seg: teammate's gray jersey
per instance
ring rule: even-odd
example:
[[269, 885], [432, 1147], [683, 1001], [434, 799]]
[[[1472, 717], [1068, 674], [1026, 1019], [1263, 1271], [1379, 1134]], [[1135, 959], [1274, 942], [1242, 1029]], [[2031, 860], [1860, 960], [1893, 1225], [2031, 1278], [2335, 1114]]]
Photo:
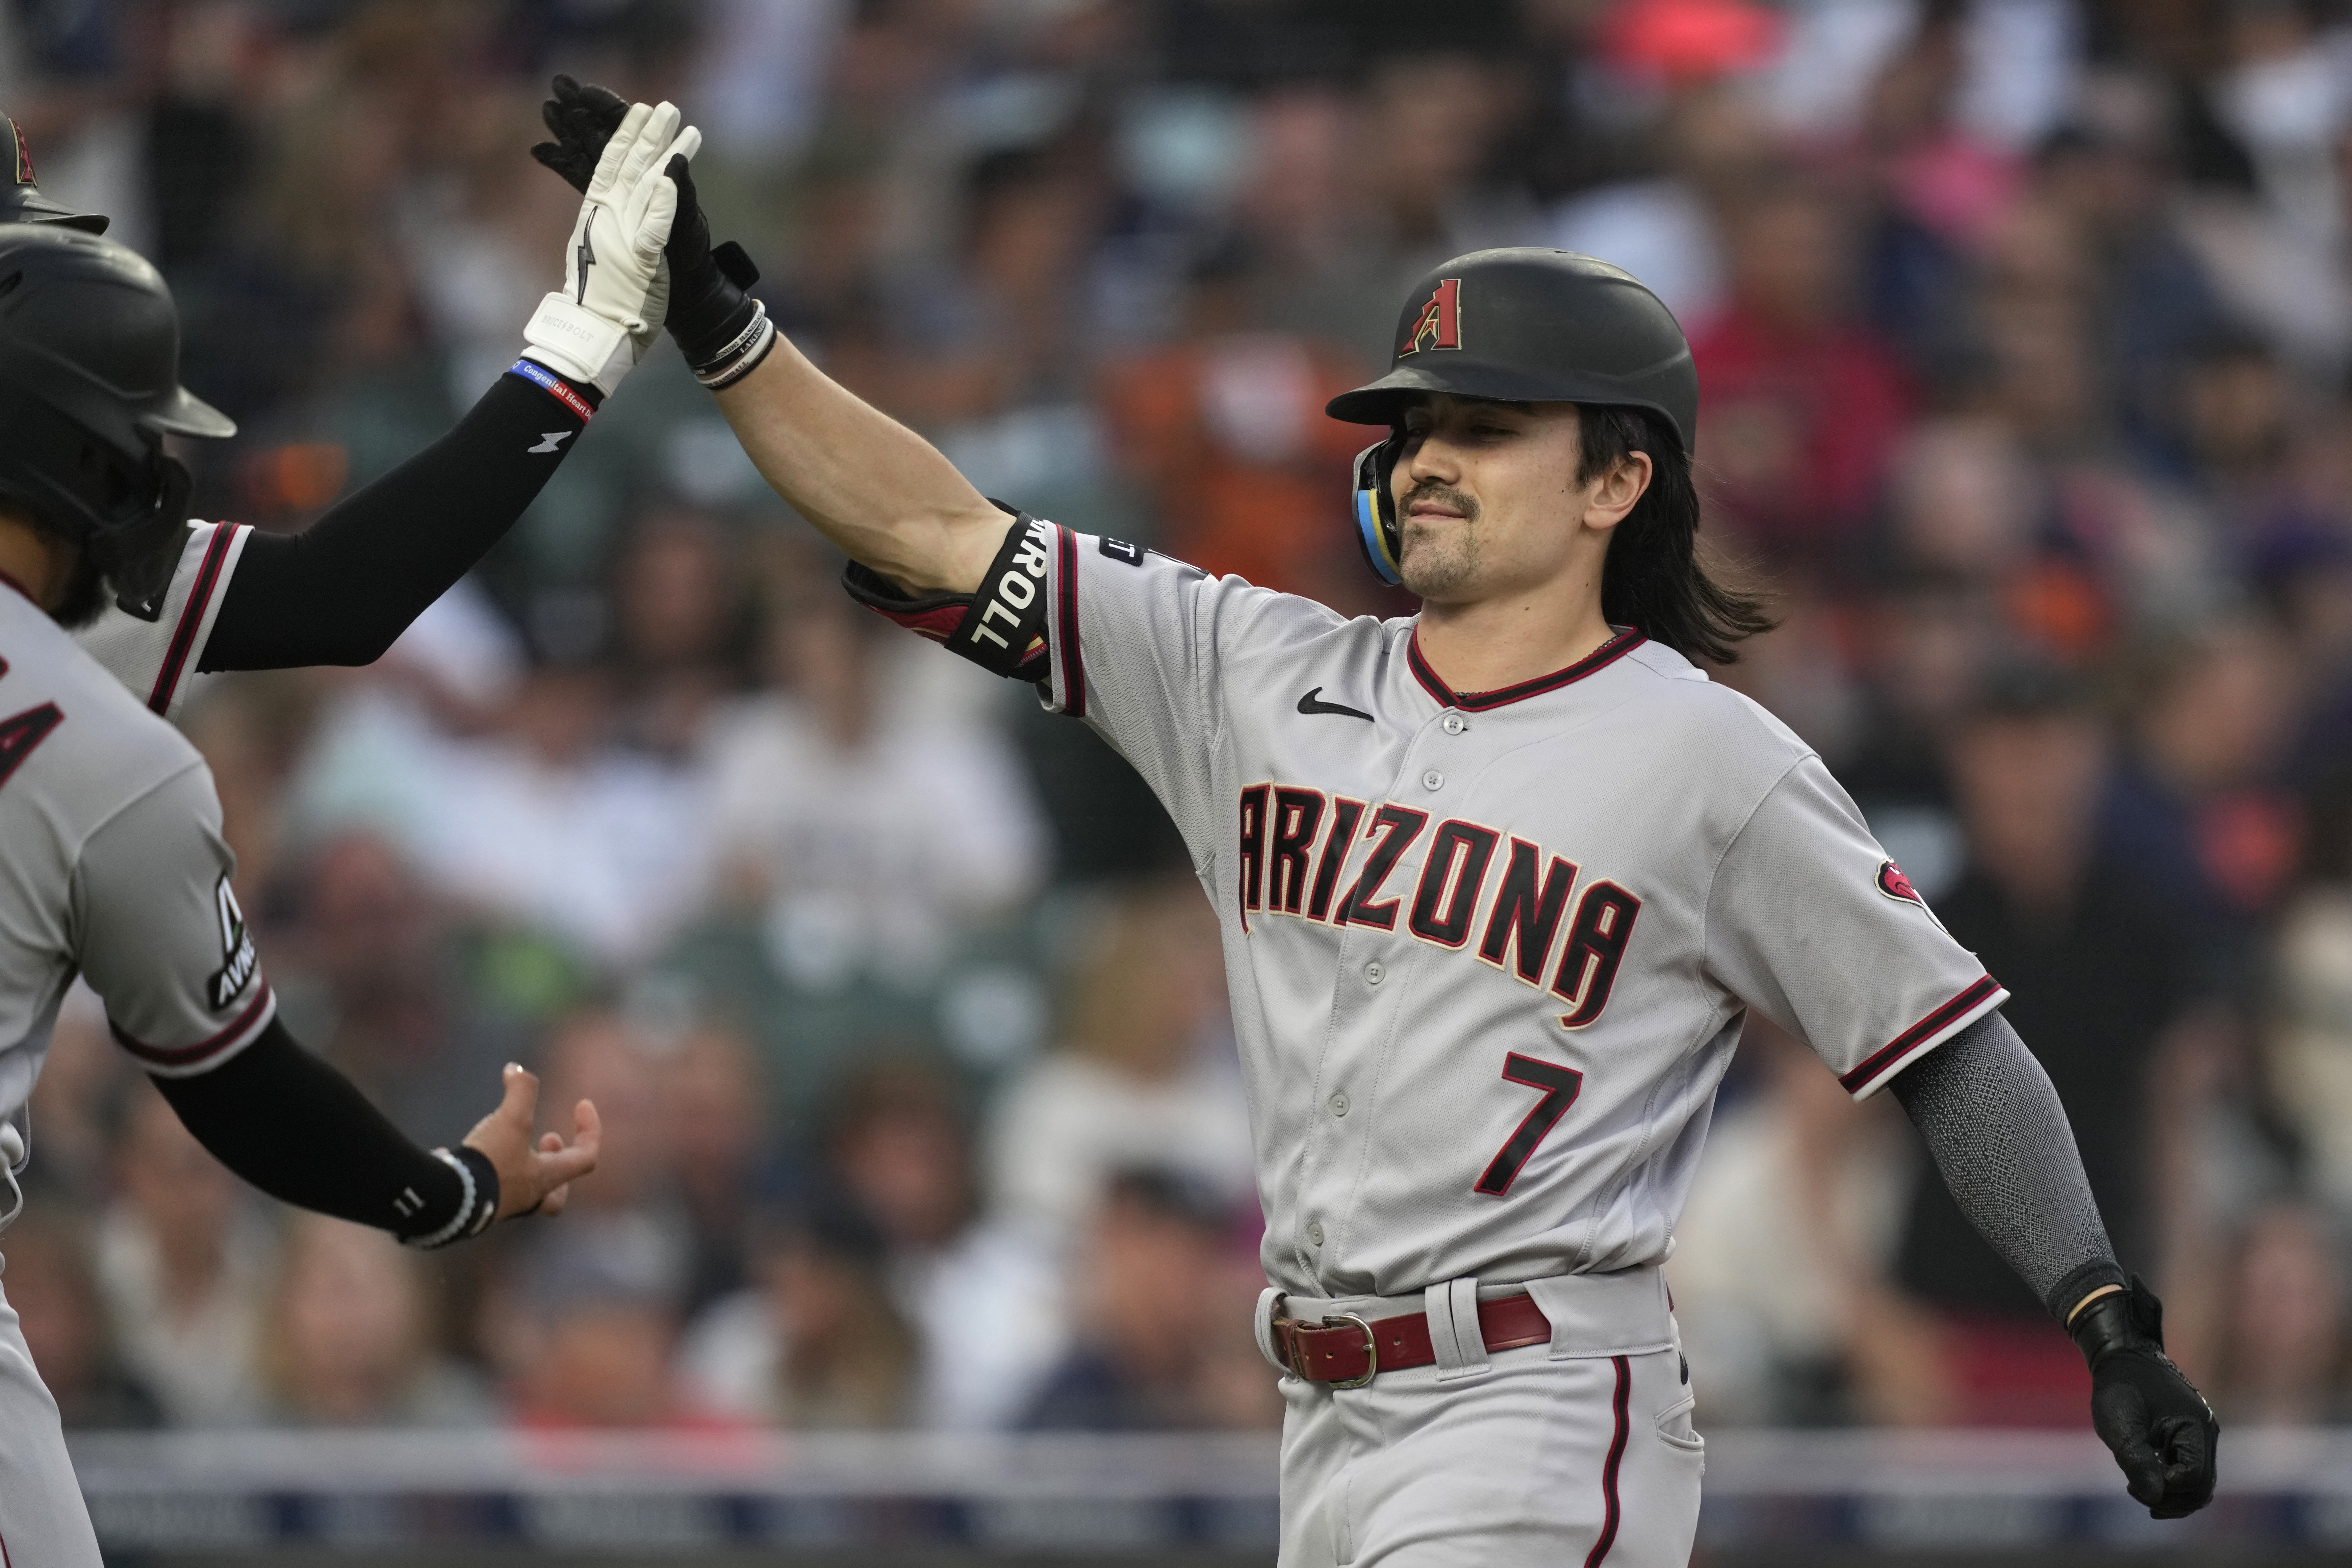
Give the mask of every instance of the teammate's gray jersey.
[[189, 532], [157, 618], [151, 622], [124, 612], [110, 600], [96, 620], [72, 633], [74, 639], [152, 711], [168, 719], [175, 716], [186, 695], [250, 530], [244, 525], [198, 522]]
[[1049, 607], [1050, 706], [1086, 719], [1137, 766], [1174, 817], [1219, 915], [1267, 1227], [1263, 1261], [1274, 1284], [1302, 1295], [1402, 1294], [1467, 1275], [1502, 1282], [1662, 1261], [1695, 1171], [1714, 1094], [1751, 1005], [1805, 1039], [1861, 1098], [2007, 995], [1921, 903], [1817, 757], [1782, 724], [1667, 649], [1627, 631], [1568, 669], [1495, 693], [1451, 694], [1418, 654], [1413, 620], [1345, 619], [1322, 605], [1206, 574], [1135, 547], [1039, 523]]
[[266, 1029], [276, 1008], [231, 889], [234, 858], [220, 835], [220, 811], [209, 772], [193, 747], [16, 588], [0, 584], [0, 1117], [16, 1116], [30, 1095], [61, 1000], [79, 972], [104, 1001], [115, 1038], [150, 1071], [184, 1076], [216, 1067]]

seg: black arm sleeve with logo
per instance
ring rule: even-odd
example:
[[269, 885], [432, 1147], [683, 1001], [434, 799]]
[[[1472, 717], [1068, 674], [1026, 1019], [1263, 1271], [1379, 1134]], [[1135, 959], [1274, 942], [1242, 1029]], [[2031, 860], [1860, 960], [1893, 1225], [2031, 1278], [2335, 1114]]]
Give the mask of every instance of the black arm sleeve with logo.
[[[197, 667], [205, 671], [371, 663], [490, 549], [532, 501], [584, 427], [585, 420], [562, 399], [518, 374], [503, 374], [452, 430], [389, 473], [333, 506], [306, 531], [287, 536], [256, 531], [246, 543]], [[562, 383], [591, 408], [602, 398], [598, 389]]]
[[2091, 1289], [2125, 1281], [2089, 1186], [2064, 1110], [2046, 1073], [2011, 1024], [1997, 1011], [1979, 1020], [1901, 1073], [1889, 1087], [1927, 1145], [1937, 1169], [1964, 1215], [2062, 1322]]
[[[291, 1205], [392, 1232], [405, 1242], [429, 1237], [497, 1209], [498, 1180], [488, 1159], [470, 1148], [454, 1151], [474, 1174], [474, 1205], [461, 1215], [467, 1195], [464, 1178], [447, 1163], [409, 1140], [338, 1070], [302, 1048], [275, 1019], [251, 1045], [216, 1068], [194, 1076], [151, 1079], [195, 1138], [222, 1163], [260, 1191]], [[480, 1228], [469, 1222], [456, 1226], [450, 1239]]]

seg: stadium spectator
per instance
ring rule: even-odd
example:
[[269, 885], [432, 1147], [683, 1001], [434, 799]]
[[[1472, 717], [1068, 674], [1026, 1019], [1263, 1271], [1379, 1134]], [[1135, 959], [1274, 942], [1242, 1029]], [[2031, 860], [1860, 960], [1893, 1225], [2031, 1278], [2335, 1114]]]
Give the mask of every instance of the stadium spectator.
[[67, 1208], [44, 1205], [29, 1208], [6, 1231], [8, 1300], [42, 1380], [56, 1399], [64, 1426], [73, 1428], [150, 1428], [163, 1425], [166, 1414], [154, 1394], [125, 1366], [103, 1304], [82, 1219]]
[[1257, 1294], [1255, 1265], [1232, 1248], [1229, 1215], [1222, 1194], [1182, 1173], [1129, 1168], [1111, 1173], [1078, 1257], [1076, 1345], [1045, 1381], [1022, 1418], [1024, 1427], [1109, 1432], [1269, 1426], [1278, 1420], [1280, 1406], [1249, 1330], [1248, 1311]]
[[825, 1140], [829, 1175], [877, 1228], [887, 1248], [887, 1277], [893, 1300], [919, 1335], [922, 1367], [913, 1414], [919, 1425], [949, 1430], [989, 1429], [1008, 1425], [1065, 1348], [1067, 1330], [1063, 1276], [1067, 1262], [1043, 1226], [982, 1212], [969, 1132], [952, 1086], [941, 1072], [917, 1060], [883, 1061], [854, 1073], [840, 1088]]
[[404, 1251], [379, 1233], [320, 1215], [297, 1213], [288, 1222], [265, 1321], [259, 1371], [270, 1421], [295, 1426], [451, 1426], [488, 1425], [496, 1418], [488, 1391], [436, 1351], [436, 1306], [421, 1256]]
[[796, 1428], [875, 1428], [905, 1425], [910, 1415], [920, 1347], [914, 1330], [897, 1309], [885, 1277], [887, 1255], [883, 1237], [861, 1214], [840, 1202], [822, 1200], [773, 1220], [756, 1250], [757, 1287], [714, 1304], [693, 1328], [682, 1357], [685, 1376], [701, 1405], [729, 1417]]
[[1093, 921], [1065, 1001], [1060, 1047], [1025, 1071], [999, 1101], [985, 1143], [990, 1198], [1009, 1216], [1067, 1237], [1085, 1223], [1115, 1171], [1142, 1162], [1183, 1173], [1237, 1205], [1247, 1202], [1252, 1166], [1238, 1074], [1225, 1041], [1216, 930], [1195, 885], [1186, 877], [1122, 892]]
[[95, 1254], [100, 1300], [126, 1370], [153, 1394], [172, 1426], [244, 1425], [259, 1412], [258, 1356], [275, 1251], [274, 1238], [249, 1194], [190, 1134], [161, 1095], [148, 1090], [133, 1097], [116, 1156], [117, 1196], [97, 1226]]

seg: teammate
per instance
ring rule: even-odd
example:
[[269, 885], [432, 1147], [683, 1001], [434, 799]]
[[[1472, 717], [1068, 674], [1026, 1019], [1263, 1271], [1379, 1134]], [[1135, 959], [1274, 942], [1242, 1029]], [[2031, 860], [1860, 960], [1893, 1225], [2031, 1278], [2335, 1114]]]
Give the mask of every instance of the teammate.
[[[229, 1168], [280, 1200], [390, 1231], [404, 1243], [430, 1248], [478, 1234], [498, 1217], [562, 1209], [571, 1183], [594, 1169], [601, 1135], [592, 1104], [573, 1108], [573, 1138], [533, 1132], [537, 1080], [509, 1064], [502, 1102], [453, 1150], [415, 1147], [337, 1072], [299, 1047], [284, 1026], [233, 891], [234, 867], [209, 773], [191, 745], [161, 718], [169, 692], [131, 693], [68, 634], [109, 612], [136, 616], [158, 604], [184, 556], [187, 471], [164, 449], [165, 437], [224, 438], [234, 425], [178, 385], [178, 320], [163, 281], [144, 260], [76, 224], [37, 221], [0, 225], [0, 1143], [16, 1214], [15, 1174], [28, 1154], [24, 1115], [62, 999], [79, 973], [103, 999], [112, 1031], [199, 1141]], [[660, 168], [699, 141], [670, 108], [635, 110], [604, 149], [567, 251], [565, 289], [546, 298], [524, 332], [531, 396], [614, 384], [661, 321], [661, 252], [677, 196]], [[97, 1568], [100, 1560], [49, 1396], [0, 1297], [0, 1561]], [[205, 612], [183, 608], [170, 658], [183, 664], [202, 637]], [[221, 532], [189, 600], [214, 588], [235, 539]]]
[[[338, 503], [299, 534], [274, 534], [230, 522], [158, 523], [179, 531], [179, 548], [150, 558], [167, 575], [121, 584], [99, 614], [73, 633], [84, 647], [157, 713], [175, 717], [198, 671], [371, 664], [426, 608], [479, 561], [536, 498], [603, 401], [652, 340], [653, 327], [628, 335], [629, 354], [565, 370], [551, 353], [527, 353], [447, 433], [400, 467]], [[0, 113], [0, 223], [38, 224], [103, 234], [108, 218], [67, 208], [40, 192], [32, 153], [13, 121]], [[675, 110], [663, 121], [675, 135]]]
[[[2163, 1352], [2156, 1298], [2116, 1266], [2050, 1082], [1998, 1010], [2007, 993], [1942, 930], [1816, 756], [1782, 724], [1698, 668], [1767, 624], [1757, 603], [1710, 580], [1697, 563], [1690, 456], [1699, 391], [1681, 330], [1652, 293], [1615, 267], [1560, 251], [1508, 248], [1458, 257], [1419, 281], [1399, 318], [1391, 373], [1332, 403], [1334, 416], [1389, 427], [1358, 463], [1358, 530], [1373, 570], [1421, 595], [1421, 615], [1381, 623], [1207, 574], [1128, 543], [1015, 514], [981, 497], [932, 447], [824, 377], [744, 301], [730, 338], [679, 341], [774, 489], [849, 555], [855, 596], [998, 673], [1035, 681], [1048, 708], [1088, 722], [1139, 769], [1173, 816], [1220, 919], [1266, 1221], [1258, 1343], [1285, 1376], [1282, 1564], [1684, 1564], [1695, 1532], [1703, 1450], [1662, 1272], [1717, 1089], [1751, 1006], [1808, 1040], [1857, 1099], [1892, 1087], [1961, 1205], [2068, 1327], [2091, 1363], [2094, 1424], [2151, 1513], [2177, 1517], [2210, 1498], [2217, 1426]], [[673, 166], [681, 198], [668, 256], [679, 287], [716, 275], [685, 168]]]

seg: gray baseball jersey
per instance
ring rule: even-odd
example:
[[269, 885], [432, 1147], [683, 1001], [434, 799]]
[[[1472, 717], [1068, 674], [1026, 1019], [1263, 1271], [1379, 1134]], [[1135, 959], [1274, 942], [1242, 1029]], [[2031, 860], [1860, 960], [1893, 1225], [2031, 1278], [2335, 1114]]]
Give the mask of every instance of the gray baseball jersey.
[[244, 525], [198, 522], [185, 540], [159, 615], [152, 622], [130, 615], [110, 601], [98, 618], [73, 633], [74, 639], [153, 712], [167, 718], [175, 717], [190, 688], [233, 574], [252, 530]]
[[1357, 619], [1129, 546], [1039, 521], [1024, 561], [1047, 595], [1051, 708], [1086, 720], [1138, 768], [1173, 816], [1219, 916], [1265, 1218], [1263, 1262], [1273, 1284], [1300, 1296], [1400, 1295], [1465, 1276], [1502, 1283], [1664, 1261], [1699, 1156], [1714, 1095], [1751, 1005], [1808, 1041], [1858, 1099], [2000, 1004], [2007, 994], [1926, 909], [1812, 750], [1759, 707], [1630, 629], [1568, 668], [1496, 692], [1451, 692], [1420, 653], [1414, 620]]
[[235, 859], [220, 834], [220, 809], [208, 771], [195, 750], [16, 588], [0, 584], [0, 841], [8, 847], [0, 880], [0, 1117], [16, 1117], [30, 1095], [59, 1005], [78, 973], [103, 998], [115, 1038], [150, 1071], [177, 1076], [213, 1068], [259, 1036], [276, 1008], [231, 888]]

